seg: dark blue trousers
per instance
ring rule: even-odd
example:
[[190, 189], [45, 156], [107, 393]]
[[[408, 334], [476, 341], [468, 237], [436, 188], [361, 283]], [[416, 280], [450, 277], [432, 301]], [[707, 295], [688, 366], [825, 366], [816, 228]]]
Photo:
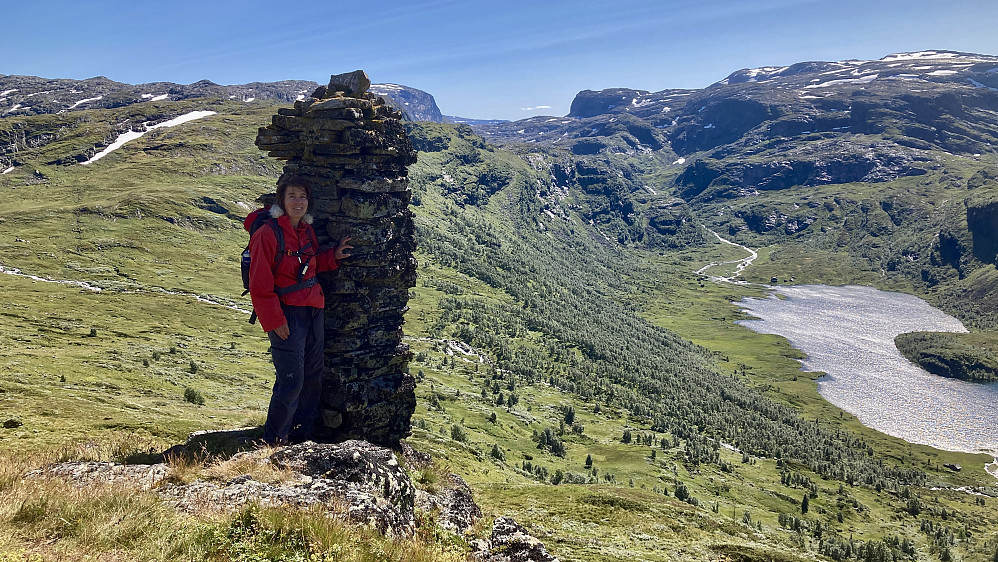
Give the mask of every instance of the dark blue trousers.
[[263, 439], [269, 443], [301, 442], [311, 438], [318, 410], [322, 384], [324, 333], [323, 310], [315, 307], [281, 305], [288, 323], [290, 334], [286, 340], [282, 340], [270, 331], [271, 351], [276, 374], [276, 379], [265, 425]]

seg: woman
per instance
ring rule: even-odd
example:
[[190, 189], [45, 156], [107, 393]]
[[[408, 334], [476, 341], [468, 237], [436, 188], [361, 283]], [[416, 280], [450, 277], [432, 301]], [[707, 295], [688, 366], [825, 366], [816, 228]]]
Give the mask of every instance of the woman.
[[344, 237], [335, 248], [320, 251], [309, 211], [312, 201], [311, 186], [301, 177], [292, 175], [281, 179], [278, 183], [276, 203], [265, 209], [257, 210], [246, 218], [244, 225], [252, 233], [249, 245], [250, 258], [249, 289], [254, 309], [264, 330], [269, 336], [276, 377], [262, 440], [271, 445], [301, 442], [311, 438], [319, 405], [323, 364], [324, 330], [323, 312], [325, 304], [323, 292], [315, 277], [318, 272], [336, 270], [341, 260], [349, 257], [349, 237]]

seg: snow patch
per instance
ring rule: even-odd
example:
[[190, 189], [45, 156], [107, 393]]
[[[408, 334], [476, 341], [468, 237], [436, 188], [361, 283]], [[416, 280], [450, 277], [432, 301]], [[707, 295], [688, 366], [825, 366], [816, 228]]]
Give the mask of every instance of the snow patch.
[[70, 281], [56, 280], [23, 273], [20, 269], [12, 267], [6, 267], [0, 264], [0, 273], [10, 275], [27, 278], [36, 281], [54, 283], [76, 286], [95, 292], [102, 292], [102, 289], [88, 283], [79, 281]]
[[790, 67], [785, 66], [781, 67], [762, 67], [748, 70], [746, 73], [751, 77], [755, 77], [761, 74], [770, 74], [774, 73], [781, 72], [788, 69]]
[[[208, 295], [201, 295], [168, 290], [160, 287], [141, 287], [135, 290], [121, 291], [126, 294], [149, 293], [154, 293], [183, 296], [192, 298], [199, 302], [222, 307], [247, 314], [252, 313], [235, 304], [224, 303]], [[97, 293], [103, 292], [102, 288], [84, 281], [66, 280], [60, 280], [23, 273], [19, 268], [0, 266], [0, 274], [6, 274], [30, 279], [39, 282], [52, 283], [78, 287]]]
[[952, 70], [938, 70], [928, 73], [929, 76], [948, 76], [953, 75], [958, 73], [958, 71]]
[[993, 88], [989, 87], [984, 84], [977, 81], [971, 78], [968, 78], [968, 81], [974, 86], [978, 88], [986, 88], [992, 91], [998, 91], [998, 88]]
[[246, 99], [243, 101], [246, 103], [248, 103], [253, 101], [257, 98], [253, 97], [251, 97]]
[[685, 163], [686, 161], [686, 159], [682, 157], [679, 157], [675, 162], [674, 160], [673, 165], [681, 165]]
[[871, 74], [855, 79], [849, 79], [833, 80], [826, 82], [804, 86], [804, 87], [809, 89], [814, 88], [828, 87], [828, 86], [844, 84], [867, 84], [878, 78], [879, 74]]
[[92, 102], [93, 101], [97, 101], [103, 98], [103, 95], [96, 96], [98, 97], [84, 99], [76, 102], [67, 109], [71, 110], [84, 103]]
[[715, 128], [715, 125], [713, 123], [709, 123], [702, 128], [706, 129], [710, 129]]
[[0, 96], [5, 96], [7, 95], [15, 92], [19, 90], [16, 89], [9, 89], [2, 92], [0, 92]]
[[882, 58], [881, 61], [921, 60], [928, 59], [950, 59], [958, 56], [954, 53], [941, 53], [937, 51], [928, 50], [930, 51], [924, 51], [908, 53], [902, 53], [889, 55]]
[[144, 130], [140, 131], [130, 131], [120, 134], [113, 143], [97, 154], [81, 165], [88, 165], [102, 158], [111, 152], [119, 148], [129, 141], [139, 138], [148, 132], [156, 129], [173, 127], [197, 119], [216, 114], [216, 112], [212, 111], [199, 110], [193, 111], [175, 118], [155, 125], [149, 126], [145, 123], [141, 124]]
[[11, 172], [15, 169], [15, 166], [11, 166], [1, 172], [0, 171], [0, 175], [5, 175]]

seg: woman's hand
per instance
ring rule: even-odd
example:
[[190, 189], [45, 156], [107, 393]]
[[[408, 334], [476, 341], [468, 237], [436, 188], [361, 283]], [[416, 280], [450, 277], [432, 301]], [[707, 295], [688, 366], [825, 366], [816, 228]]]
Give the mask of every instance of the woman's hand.
[[286, 340], [290, 334], [289, 326], [286, 322], [285, 324], [271, 331], [282, 340]]
[[351, 238], [350, 236], [344, 236], [340, 241], [334, 251], [334, 256], [337, 261], [350, 257], [351, 254], [346, 251], [353, 248], [353, 246], [347, 244]]

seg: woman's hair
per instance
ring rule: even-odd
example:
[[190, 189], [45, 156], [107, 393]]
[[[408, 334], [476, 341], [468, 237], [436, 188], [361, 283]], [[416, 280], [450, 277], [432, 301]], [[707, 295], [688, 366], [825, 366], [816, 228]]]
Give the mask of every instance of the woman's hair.
[[278, 181], [277, 186], [276, 203], [282, 210], [287, 211], [283, 205], [286, 193], [289, 187], [297, 187], [304, 190], [308, 200], [308, 207], [307, 211], [311, 211], [313, 206], [312, 189], [311, 184], [298, 174], [283, 175]]

